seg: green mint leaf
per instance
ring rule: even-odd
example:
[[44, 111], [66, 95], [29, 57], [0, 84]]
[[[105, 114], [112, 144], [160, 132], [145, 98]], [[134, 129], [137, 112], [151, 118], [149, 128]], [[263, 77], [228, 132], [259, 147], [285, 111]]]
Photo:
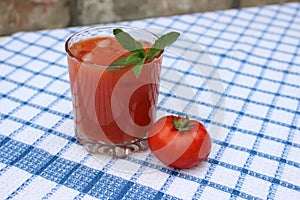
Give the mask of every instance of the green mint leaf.
[[167, 46], [172, 44], [172, 43], [176, 41], [180, 34], [181, 33], [175, 32], [170, 32], [166, 34], [157, 39], [154, 44], [151, 48], [147, 54], [147, 60], [151, 60], [156, 54], [162, 50]]
[[113, 33], [119, 43], [132, 54], [124, 58], [119, 59], [112, 63], [108, 69], [108, 71], [120, 70], [125, 68], [119, 67], [112, 67], [115, 66], [126, 66], [133, 65], [133, 70], [136, 77], [140, 77], [139, 76], [142, 70], [143, 64], [147, 61], [152, 60], [155, 55], [169, 45], [176, 41], [180, 34], [180, 33], [175, 32], [171, 32], [164, 35], [157, 39], [153, 45], [150, 49], [148, 53], [146, 53], [143, 47], [141, 42], [137, 41], [129, 34], [125, 32], [121, 29], [115, 29], [114, 28]]
[[143, 55], [143, 57], [146, 53], [141, 43], [141, 42], [136, 41], [131, 35], [127, 33], [120, 29], [114, 29], [113, 32], [114, 35], [120, 44], [126, 49], [130, 52], [136, 51], [140, 51]]
[[132, 52], [129, 56], [119, 59], [109, 65], [112, 66], [124, 66], [133, 65], [137, 63], [138, 61], [139, 63], [142, 58], [143, 60], [142, 53], [139, 51], [136, 51]]
[[138, 78], [142, 70], [142, 67], [146, 59], [146, 55], [145, 57], [141, 59], [138, 63], [134, 64], [133, 70], [136, 77], [137, 78]]

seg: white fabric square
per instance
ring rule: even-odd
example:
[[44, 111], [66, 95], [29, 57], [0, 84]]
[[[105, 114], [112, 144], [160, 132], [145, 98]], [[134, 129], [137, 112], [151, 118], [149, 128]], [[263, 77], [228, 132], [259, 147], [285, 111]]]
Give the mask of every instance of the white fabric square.
[[[300, 178], [300, 172], [299, 168], [289, 165], [285, 164], [287, 165], [284, 165], [284, 168], [283, 173], [281, 179], [282, 180], [298, 186], [300, 185], [300, 181], [299, 176]], [[295, 178], [296, 177], [298, 178]]]
[[281, 94], [283, 95], [287, 95], [292, 97], [296, 94], [299, 94], [300, 93], [300, 89], [298, 88], [287, 85], [283, 85], [281, 90]]
[[209, 117], [209, 116], [212, 112], [213, 109], [209, 106], [198, 104], [195, 102], [189, 102], [186, 108], [185, 106], [183, 112], [189, 116], [200, 116], [200, 117], [205, 119]]
[[255, 91], [252, 96], [251, 99], [256, 101], [259, 102], [267, 104], [271, 104], [272, 100], [273, 102], [274, 95], [262, 92], [263, 91]]
[[[268, 61], [268, 68], [272, 71], [276, 71], [276, 70], [278, 67], [279, 65], [281, 68], [282, 69], [286, 69], [290, 66], [289, 63], [290, 62], [279, 62], [276, 60], [272, 60]], [[273, 77], [268, 77], [271, 78]]]
[[161, 99], [164, 100], [164, 104], [163, 104], [165, 109], [176, 110], [174, 111], [182, 112], [185, 107], [186, 107], [189, 102], [183, 99], [183, 97], [181, 96], [176, 96], [178, 95], [181, 93], [179, 92], [178, 92], [175, 94], [172, 95], [177, 95], [174, 97], [168, 97]]
[[2, 134], [6, 136], [8, 136], [18, 129], [24, 125], [18, 122], [13, 121], [9, 119], [4, 119], [6, 120], [0, 121], [0, 128], [1, 132], [0, 134]]
[[264, 118], [266, 117], [269, 110], [269, 107], [265, 105], [261, 105], [257, 103], [249, 103], [247, 106], [246, 113], [251, 114], [255, 116], [258, 116]]
[[58, 98], [57, 97], [44, 93], [38, 93], [38, 95], [36, 95], [33, 99], [32, 98], [30, 102], [39, 106], [42, 106], [46, 108], [54, 101]]
[[254, 86], [257, 81], [257, 79], [250, 76], [248, 76], [240, 74], [241, 75], [238, 75], [235, 81], [235, 82], [248, 88], [249, 86], [250, 88], [254, 87]]
[[87, 194], [86, 193], [83, 197], [83, 198], [80, 199], [85, 200], [99, 200], [99, 198], [96, 198], [91, 196]]
[[[207, 172], [209, 168], [210, 166], [211, 168], [211, 164], [205, 161], [204, 161], [200, 163], [196, 166], [192, 168], [186, 169], [182, 169], [181, 172], [182, 173], [189, 175], [190, 175], [197, 178], [204, 179]], [[209, 156], [211, 158], [215, 157], [214, 156], [212, 152]]]
[[283, 149], [284, 149], [284, 144], [282, 143], [277, 142], [270, 140], [262, 138], [260, 144], [258, 148], [258, 151], [279, 157], [281, 157]]
[[66, 73], [66, 69], [58, 66], [52, 65], [50, 65], [52, 66], [43, 71], [43, 74], [46, 74], [51, 76], [58, 77], [63, 74]]
[[67, 91], [70, 87], [69, 83], [67, 83], [59, 81], [56, 81], [52, 83], [47, 89], [47, 91], [53, 92], [57, 94], [62, 94], [66, 92], [66, 89]]
[[125, 160], [120, 159], [116, 160], [114, 164], [107, 170], [107, 173], [109, 173], [125, 179], [128, 180], [132, 179], [131, 178], [137, 171], [140, 167], [140, 165], [126, 160]]
[[[293, 112], [297, 110], [298, 105], [298, 101], [295, 99], [293, 99], [281, 96], [278, 96], [276, 103], [276, 106], [283, 108], [286, 108], [291, 110], [291, 112]], [[299, 91], [300, 93], [300, 90]]]
[[12, 96], [21, 100], [26, 101], [36, 93], [38, 92], [30, 88], [24, 87], [20, 87], [12, 93], [11, 92], [11, 96]]
[[272, 50], [270, 49], [257, 47], [253, 49], [251, 53], [251, 54], [256, 56], [265, 58], [269, 58], [272, 53]]
[[216, 167], [211, 177], [210, 181], [214, 182], [215, 183], [222, 184], [220, 185], [226, 186], [230, 188], [234, 188], [238, 179], [240, 175], [240, 172], [220, 166], [216, 166]]
[[[60, 67], [58, 68], [64, 69], [68, 68], [67, 59], [67, 57], [60, 57], [62, 58], [58, 58], [55, 62], [56, 63], [51, 63], [52, 68], [54, 66]], [[66, 74], [69, 75], [69, 73], [65, 71]], [[57, 73], [55, 72], [54, 72], [52, 73]], [[52, 74], [51, 72], [50, 74]]]
[[25, 43], [20, 41], [21, 40], [11, 40], [9, 44], [5, 46], [7, 47], [5, 48], [8, 48], [9, 49], [17, 52], [22, 50], [23, 49], [27, 46], [29, 45]]
[[212, 103], [213, 101], [211, 92], [208, 90], [204, 90], [202, 91], [198, 94], [197, 99], [200, 103], [208, 104], [212, 105]]
[[260, 74], [262, 69], [260, 67], [247, 63], [243, 63], [243, 65], [242, 72], [244, 73], [258, 77], [260, 77]]
[[227, 147], [224, 152], [221, 158], [220, 157], [220, 161], [226, 162], [226, 163], [234, 165], [241, 167], [243, 167], [249, 155], [248, 153], [240, 151], [233, 149]]
[[136, 181], [138, 183], [152, 188], [159, 191], [164, 184], [167, 179], [168, 179], [169, 175], [170, 174], [165, 173], [155, 169], [150, 168], [146, 168], [140, 176]]
[[[232, 126], [238, 115], [238, 114], [236, 113], [241, 109], [237, 110], [237, 112], [229, 112], [230, 111], [225, 112], [224, 122], [223, 123], [228, 125], [231, 126]], [[225, 105], [226, 107], [231, 109], [233, 107], [230, 107], [227, 103], [228, 101], [226, 100], [226, 105]], [[234, 102], [233, 100], [232, 102]]]
[[12, 166], [9, 169], [2, 174], [1, 173], [0, 179], [0, 183], [1, 187], [0, 194], [1, 199], [6, 199], [10, 193], [11, 194], [13, 192], [20, 186], [30, 177], [32, 176], [31, 174], [16, 167]]
[[38, 54], [41, 54], [44, 50], [45, 52], [45, 49], [37, 46], [36, 46], [33, 45], [29, 46], [23, 50], [22, 49], [22, 53], [23, 53], [30, 56], [31, 57], [36, 57], [40, 55]]
[[[192, 199], [193, 196], [199, 186], [199, 183], [198, 183], [184, 179], [177, 177], [175, 177], [175, 178], [171, 184], [170, 185], [166, 192], [166, 193], [179, 198], [186, 199]], [[188, 187], [185, 187], [183, 191], [182, 187], [185, 185], [188, 185]]]
[[291, 45], [280, 43], [278, 46], [278, 50], [286, 52], [293, 54], [297, 51], [296, 48], [297, 48], [296, 45]]
[[287, 53], [280, 51], [282, 52], [275, 51], [272, 56], [275, 58], [277, 58], [279, 60], [284, 62], [288, 62], [292, 60], [294, 56], [293, 54]]
[[285, 78], [285, 80], [286, 82], [294, 85], [294, 87], [298, 88], [297, 87], [297, 85], [299, 90], [300, 79], [299, 81], [299, 75], [293, 74], [287, 74]]
[[[288, 44], [289, 44], [293, 45], [298, 44], [299, 40], [296, 40], [299, 38], [295, 37], [283, 37], [282, 41]], [[286, 34], [293, 35], [297, 36], [296, 35], [298, 34], [297, 31], [291, 29], [287, 29], [286, 32]]]
[[278, 200], [282, 199], [286, 199], [288, 195], [288, 199], [291, 200], [299, 200], [299, 191], [297, 191], [293, 189], [285, 188], [287, 187], [278, 186], [278, 188], [275, 194], [275, 198], [273, 199], [278, 199]]
[[42, 46], [49, 47], [55, 43], [56, 42], [58, 41], [52, 38], [46, 36], [46, 35], [40, 38], [35, 43]]
[[[44, 61], [54, 62], [61, 57], [62, 57], [62, 54], [54, 52], [55, 51], [46, 51], [42, 53], [39, 57], [39, 59], [46, 60]], [[51, 60], [48, 59], [51, 58]]]
[[[0, 50], [1, 60], [5, 60], [12, 56], [13, 54], [14, 56], [14, 53], [9, 51], [7, 51], [1, 48]], [[0, 71], [1, 72], [5, 70], [1, 70], [1, 69], [3, 65], [1, 62], [1, 66]]]
[[175, 98], [179, 100], [184, 99], [188, 100], [193, 98], [193, 97], [196, 93], [196, 89], [194, 89], [188, 86], [191, 86], [189, 85], [177, 85], [173, 91], [173, 88], [168, 88], [172, 90], [173, 95], [175, 95]]
[[229, 95], [230, 94], [234, 96], [243, 98], [247, 99], [249, 94], [252, 91], [249, 89], [237, 86], [234, 85], [234, 87], [233, 85], [229, 91]]
[[65, 152], [64, 151], [60, 157], [65, 158], [65, 159], [73, 161], [78, 163], [83, 160], [83, 158], [87, 156], [88, 153], [82, 145], [79, 145], [75, 143], [74, 143], [70, 145]]
[[278, 122], [282, 122], [288, 125], [292, 124], [294, 116], [295, 116], [295, 114], [290, 112], [284, 111], [285, 110], [274, 109], [270, 117], [270, 119], [275, 121]]
[[221, 40], [217, 43], [216, 47], [225, 48], [226, 49], [230, 49], [233, 45], [234, 43], [230, 41], [226, 40]]
[[228, 134], [230, 131], [230, 129], [225, 127], [221, 127], [216, 125], [208, 125], [207, 129], [211, 137], [211, 138], [221, 141], [225, 141], [228, 136]]
[[254, 55], [253, 56], [249, 56], [249, 59], [248, 57], [247, 62], [260, 65], [262, 66], [266, 64], [267, 62], [267, 58], [263, 57], [259, 57]]
[[277, 161], [261, 157], [257, 156], [256, 155], [253, 159], [251, 164], [249, 168], [254, 171], [268, 176], [273, 177], [276, 172], [277, 169], [279, 164]]
[[9, 76], [8, 78], [11, 80], [13, 80], [17, 82], [24, 82], [29, 78], [32, 76], [33, 76], [33, 74], [24, 70], [18, 70], [16, 71], [10, 75]]
[[263, 198], [267, 197], [270, 185], [271, 185], [271, 183], [267, 181], [261, 180], [263, 179], [258, 179], [258, 178], [247, 175], [246, 175], [245, 179], [243, 183], [242, 188], [241, 190], [244, 192], [259, 198]]
[[38, 75], [34, 76], [29, 82], [28, 80], [28, 85], [35, 86], [33, 87], [40, 88], [44, 88], [52, 79], [48, 77], [41, 75]]
[[55, 129], [58, 131], [67, 135], [71, 136], [75, 136], [74, 125], [74, 121], [71, 119], [67, 119], [65, 118], [63, 122], [59, 124], [59, 126]]
[[44, 132], [40, 130], [27, 126], [17, 134], [13, 139], [14, 139], [26, 144], [31, 145], [44, 134]]
[[[246, 55], [244, 52], [251, 52], [252, 48], [253, 48], [251, 44], [244, 38], [241, 38], [237, 44], [236, 42], [234, 48], [237, 49], [243, 49], [243, 52], [234, 51], [233, 53], [232, 51], [232, 56], [239, 58], [239, 60], [244, 60], [248, 59], [246, 57], [247, 53]], [[243, 53], [243, 56], [244, 57], [240, 57], [239, 54], [241, 55], [241, 53]], [[244, 65], [248, 63], [243, 63]], [[244, 40], [246, 41], [243, 41]]]
[[[219, 73], [221, 79], [223, 80], [227, 80], [228, 81], [227, 83], [223, 83], [221, 84], [226, 84], [226, 85], [230, 84], [228, 82], [230, 82], [233, 78], [235, 74], [234, 72], [226, 69], [218, 69], [218, 73]], [[225, 86], [224, 89], [226, 88]]]
[[7, 114], [8, 114], [14, 110], [22, 104], [19, 103], [11, 100], [9, 99], [4, 98], [0, 99], [0, 113]]
[[[300, 155], [299, 157], [300, 153], [300, 148], [298, 148], [291, 146], [289, 150], [288, 157], [287, 155], [287, 160], [288, 160], [300, 163]], [[300, 134], [298, 133], [297, 133], [298, 135]]]
[[54, 155], [55, 155], [65, 147], [68, 142], [69, 141], [65, 139], [55, 135], [50, 134], [52, 135], [48, 135], [43, 141], [39, 143], [37, 147], [42, 149]]
[[59, 99], [55, 104], [51, 106], [51, 109], [59, 112], [68, 114], [72, 111], [73, 107], [72, 106], [72, 102], [68, 100], [63, 99]]
[[60, 76], [60, 80], [61, 79], [65, 81], [69, 82], [69, 73], [65, 73], [65, 74]]
[[258, 46], [261, 47], [270, 49], [274, 49], [276, 47], [277, 43], [275, 41], [265, 40], [260, 40]]
[[[107, 164], [113, 159], [111, 156], [110, 156], [103, 154], [96, 154], [89, 156], [85, 162], [84, 163], [85, 167], [86, 166], [94, 169], [101, 170], [105, 167], [109, 167], [111, 166]], [[85, 150], [83, 146], [82, 145], [83, 150]]]
[[258, 119], [252, 118], [254, 117], [243, 116], [240, 121], [239, 120], [238, 127], [239, 127], [243, 129], [249, 130], [255, 132], [255, 133], [259, 133], [262, 127], [263, 121], [262, 121]]
[[6, 61], [6, 62], [12, 65], [17, 66], [22, 66], [29, 61], [30, 61], [30, 58], [19, 54], [12, 56]]
[[32, 119], [38, 114], [40, 113], [40, 110], [30, 106], [25, 105], [20, 107], [19, 106], [18, 110], [12, 115], [18, 118], [22, 119], [26, 121], [28, 121]]
[[[263, 38], [264, 39], [272, 38], [273, 41], [280, 41], [281, 37], [279, 34], [269, 32], [265, 32]], [[273, 54], [274, 59], [275, 58], [279, 58], [278, 57]]]
[[[21, 36], [26, 40], [26, 42], [30, 43], [34, 43], [35, 42], [41, 38], [41, 34], [40, 36], [39, 32], [26, 32], [26, 34]], [[20, 37], [18, 32], [15, 36], [16, 36]]]
[[233, 132], [232, 137], [230, 141], [230, 144], [233, 144], [237, 146], [245, 147], [249, 149], [252, 149], [254, 143], [256, 139], [256, 136], [254, 135], [246, 134], [238, 131], [234, 131], [236, 132]]
[[35, 72], [39, 72], [43, 69], [49, 65], [48, 63], [40, 61], [41, 60], [31, 60], [30, 62], [23, 66], [26, 68], [30, 70]]
[[[8, 73], [9, 75], [14, 69], [15, 71], [15, 68], [9, 65], [3, 64], [1, 64], [0, 71], [0, 75], [4, 77], [7, 77]], [[1, 49], [0, 52], [1, 54]], [[1, 85], [2, 87], [2, 84]]]
[[43, 113], [36, 119], [34, 123], [35, 123], [42, 126], [47, 128], [51, 128], [60, 121], [62, 117], [60, 117], [60, 116], [49, 113], [43, 112], [45, 113]]
[[230, 199], [230, 193], [227, 193], [225, 192], [212, 187], [206, 186], [204, 189], [204, 190], [201, 196], [201, 199], [209, 200], [213, 198], [214, 199]]
[[[234, 58], [234, 57], [238, 55], [234, 52], [229, 52], [229, 56], [232, 56], [233, 58], [226, 58], [222, 60], [222, 66], [227, 68], [227, 70], [233, 73], [233, 72], [238, 71], [239, 71], [239, 70], [241, 66], [241, 64], [239, 60], [235, 59]], [[233, 79], [228, 80], [230, 81]], [[234, 75], [236, 75], [235, 72]], [[222, 73], [221, 76], [223, 76]]]
[[57, 184], [53, 182], [43, 178], [39, 176], [36, 176], [22, 191], [23, 192], [17, 193], [19, 194], [15, 197], [18, 199], [26, 199], [29, 197], [33, 197], [37, 199], [42, 199], [47, 193], [51, 191], [51, 189], [55, 187], [56, 185]]
[[52, 192], [49, 193], [51, 194], [49, 198], [46, 199], [54, 200], [58, 200], [63, 198], [64, 199], [74, 199], [79, 193], [79, 191], [74, 190], [63, 185], [60, 185], [57, 190], [54, 193]]
[[277, 71], [270, 70], [266, 70], [264, 74], [264, 78], [265, 77], [272, 80], [277, 81], [281, 81], [283, 77], [283, 73], [281, 73]]
[[172, 24], [172, 29], [177, 30], [181, 31], [179, 30], [185, 30], [189, 28], [190, 26], [190, 24], [189, 23], [185, 23], [180, 21], [176, 21], [176, 22]]
[[282, 126], [278, 124], [271, 123], [267, 123], [265, 129], [264, 134], [267, 135], [271, 136], [276, 138], [287, 139], [288, 133], [289, 135], [290, 128], [283, 126]]
[[258, 83], [257, 89], [264, 91], [262, 92], [267, 92], [276, 93], [278, 91], [280, 84], [276, 82], [274, 82], [267, 80], [264, 80], [260, 81], [259, 85]]

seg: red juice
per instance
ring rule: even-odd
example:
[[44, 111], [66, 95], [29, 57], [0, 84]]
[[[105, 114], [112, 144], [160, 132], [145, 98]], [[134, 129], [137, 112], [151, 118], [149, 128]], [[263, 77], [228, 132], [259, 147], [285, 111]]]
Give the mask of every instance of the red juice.
[[[97, 37], [83, 40], [76, 42], [69, 47], [68, 57], [68, 61], [73, 107], [75, 126], [77, 132], [85, 137], [89, 140], [107, 144], [126, 144], [144, 137], [154, 122], [155, 113], [158, 95], [162, 56], [162, 52], [152, 60], [144, 64], [140, 76], [136, 77], [132, 69], [134, 66], [119, 66], [119, 70], [108, 70], [108, 66], [117, 59], [126, 56], [130, 53], [120, 45], [115, 38], [110, 37]], [[148, 42], [142, 42], [146, 52], [152, 44]], [[83, 146], [86, 141], [81, 140]]]

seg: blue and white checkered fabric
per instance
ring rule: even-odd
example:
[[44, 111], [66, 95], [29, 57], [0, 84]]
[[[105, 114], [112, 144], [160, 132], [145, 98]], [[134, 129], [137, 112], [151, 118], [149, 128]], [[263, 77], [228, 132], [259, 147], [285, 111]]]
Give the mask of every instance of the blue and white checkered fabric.
[[[159, 109], [163, 112], [179, 114], [192, 112], [195, 105], [200, 109], [200, 115], [195, 116], [207, 126], [219, 128], [219, 133], [213, 137], [213, 149], [208, 159], [197, 167], [186, 170], [180, 170], [167, 167], [160, 162], [148, 151], [132, 155], [124, 159], [114, 159], [108, 156], [95, 157], [87, 153], [74, 137], [71, 96], [64, 44], [67, 37], [80, 29], [76, 28], [30, 32], [22, 32], [13, 35], [0, 44], [0, 199], [164, 199], [235, 199], [239, 198], [256, 199], [300, 199], [300, 2], [262, 7], [149, 19], [121, 23], [121, 24], [145, 28], [159, 28], [176, 30], [195, 41], [207, 52], [220, 77], [216, 78], [200, 76], [193, 72], [191, 68], [182, 65], [176, 56], [166, 55], [164, 59], [164, 70], [162, 74], [162, 83], [170, 88], [162, 88], [160, 94]], [[223, 84], [224, 92], [206, 89], [204, 80], [211, 79]], [[171, 95], [182, 87], [191, 87], [195, 93], [193, 97]], [[216, 106], [207, 98], [214, 93], [226, 101], [226, 106]], [[225, 112], [224, 122], [213, 121], [213, 114], [219, 110]], [[180, 111], [176, 105], [179, 98], [183, 104]], [[194, 81], [182, 84], [182, 78]], [[170, 76], [174, 71], [182, 76]]]

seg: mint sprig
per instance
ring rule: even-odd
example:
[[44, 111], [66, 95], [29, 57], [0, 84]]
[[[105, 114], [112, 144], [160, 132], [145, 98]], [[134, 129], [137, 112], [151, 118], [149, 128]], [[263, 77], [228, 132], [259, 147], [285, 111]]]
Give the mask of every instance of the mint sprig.
[[114, 28], [113, 33], [119, 43], [126, 49], [130, 52], [130, 55], [126, 57], [122, 58], [119, 59], [112, 63], [108, 69], [110, 71], [122, 69], [123, 68], [115, 67], [112, 66], [124, 66], [133, 65], [133, 71], [136, 77], [139, 77], [140, 74], [144, 63], [151, 60], [155, 57], [155, 55], [161, 51], [167, 46], [171, 44], [176, 41], [180, 34], [181, 33], [175, 32], [170, 32], [164, 35], [157, 39], [153, 45], [147, 53], [144, 49], [141, 42], [137, 41], [129, 34], [120, 29], [115, 29]]

